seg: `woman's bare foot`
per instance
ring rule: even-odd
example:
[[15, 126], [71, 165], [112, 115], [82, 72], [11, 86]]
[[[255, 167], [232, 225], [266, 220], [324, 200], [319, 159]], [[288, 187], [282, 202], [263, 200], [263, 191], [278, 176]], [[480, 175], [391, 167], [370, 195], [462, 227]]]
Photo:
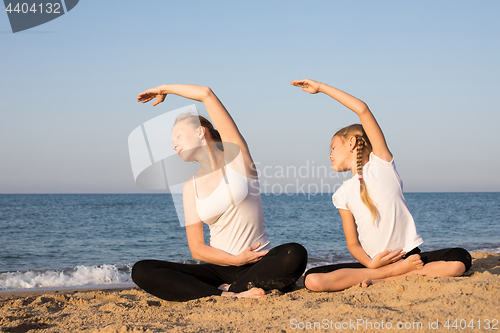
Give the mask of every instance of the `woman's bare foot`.
[[229, 289], [231, 285], [229, 284], [222, 284], [217, 288], [220, 290], [227, 292]]
[[228, 297], [247, 298], [258, 298], [264, 295], [265, 295], [265, 291], [263, 289], [253, 287], [255, 288], [250, 289], [250, 290], [238, 293], [229, 292], [225, 291], [222, 292], [221, 296]]
[[258, 298], [265, 295], [265, 291], [263, 289], [254, 287], [254, 288], [251, 289], [247, 291], [236, 294], [236, 297], [241, 298]]

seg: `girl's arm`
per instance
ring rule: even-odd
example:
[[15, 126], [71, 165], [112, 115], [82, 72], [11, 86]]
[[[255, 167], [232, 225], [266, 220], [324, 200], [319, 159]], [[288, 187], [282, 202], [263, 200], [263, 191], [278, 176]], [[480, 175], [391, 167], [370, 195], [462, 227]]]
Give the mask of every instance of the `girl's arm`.
[[321, 83], [308, 79], [300, 80], [292, 81], [291, 84], [295, 86], [302, 87], [302, 90], [314, 94], [320, 92], [324, 93], [333, 98], [357, 114], [366, 133], [371, 143], [373, 149], [373, 153], [378, 157], [389, 162], [393, 159], [392, 155], [388, 148], [384, 135], [375, 118], [365, 103], [353, 96], [340, 90], [323, 83]]
[[189, 248], [194, 259], [217, 265], [227, 265], [238, 266], [258, 262], [268, 251], [253, 252], [260, 246], [260, 242], [246, 248], [243, 252], [237, 255], [233, 255], [219, 249], [206, 245], [204, 240], [203, 229], [203, 223], [197, 214], [195, 205], [193, 184], [189, 181], [184, 184], [183, 197], [186, 227], [186, 232]]
[[224, 106], [209, 87], [195, 85], [175, 84], [173, 85], [162, 85], [148, 90], [138, 95], [137, 100], [143, 103], [146, 103], [156, 98], [152, 105], [155, 106], [164, 101], [168, 94], [174, 94], [186, 98], [198, 101], [204, 103], [210, 118], [215, 128], [219, 131], [222, 141], [236, 144], [241, 149], [247, 175], [251, 177], [257, 177], [257, 171], [254, 165], [246, 142], [237, 127], [234, 121]]
[[378, 254], [372, 258], [368, 256], [362, 247], [359, 241], [354, 217], [350, 210], [338, 209], [342, 219], [344, 232], [348, 249], [352, 256], [361, 264], [368, 268], [377, 268], [382, 267], [402, 259], [406, 253], [402, 252], [402, 249], [392, 252], [389, 250]]
[[354, 218], [353, 214], [349, 210], [339, 209], [339, 212], [342, 219], [343, 227], [347, 245], [348, 250], [355, 259], [366, 267], [370, 268], [371, 263], [371, 259], [366, 253], [359, 242], [358, 235]]

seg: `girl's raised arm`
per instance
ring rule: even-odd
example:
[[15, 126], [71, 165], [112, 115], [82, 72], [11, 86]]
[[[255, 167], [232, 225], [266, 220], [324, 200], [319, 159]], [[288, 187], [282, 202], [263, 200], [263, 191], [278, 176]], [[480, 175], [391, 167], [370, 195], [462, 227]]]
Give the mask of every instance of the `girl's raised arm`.
[[392, 155], [388, 148], [384, 135], [375, 118], [365, 103], [357, 98], [340, 90], [323, 83], [308, 79], [291, 81], [291, 84], [298, 87], [302, 87], [302, 90], [314, 94], [320, 92], [324, 93], [333, 98], [357, 114], [366, 133], [371, 143], [373, 149], [373, 153], [378, 157], [389, 162], [393, 159]]

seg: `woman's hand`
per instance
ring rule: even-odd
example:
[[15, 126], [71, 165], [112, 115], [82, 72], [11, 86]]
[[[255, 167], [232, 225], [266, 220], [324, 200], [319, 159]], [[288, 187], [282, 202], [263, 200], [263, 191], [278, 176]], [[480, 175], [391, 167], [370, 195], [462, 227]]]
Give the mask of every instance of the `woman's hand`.
[[368, 266], [368, 268], [377, 268], [385, 266], [401, 260], [406, 254], [402, 249], [393, 252], [390, 250], [385, 251], [374, 256]]
[[297, 80], [291, 81], [291, 84], [298, 87], [302, 87], [302, 90], [308, 92], [312, 94], [315, 94], [319, 92], [320, 83], [316, 81], [308, 79], [303, 79], [305, 80]]
[[258, 243], [248, 247], [235, 257], [235, 266], [240, 266], [248, 264], [256, 263], [258, 261], [270, 251], [265, 251], [253, 252], [260, 246], [260, 242]]
[[152, 99], [156, 98], [156, 102], [155, 100], [152, 104], [154, 106], [164, 101], [167, 95], [167, 94], [164, 89], [164, 85], [149, 89], [141, 93], [137, 96], [137, 101], [139, 102], [146, 103], [152, 100]]

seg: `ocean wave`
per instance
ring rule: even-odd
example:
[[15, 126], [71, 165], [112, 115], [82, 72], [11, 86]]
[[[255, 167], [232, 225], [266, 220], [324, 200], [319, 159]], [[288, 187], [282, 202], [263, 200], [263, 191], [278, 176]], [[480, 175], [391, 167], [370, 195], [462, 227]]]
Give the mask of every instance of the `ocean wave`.
[[131, 267], [119, 268], [115, 265], [93, 265], [91, 266], [78, 266], [74, 269], [61, 271], [54, 270], [17, 272], [12, 272], [0, 273], [0, 290], [25, 289], [38, 288], [67, 287], [93, 285], [123, 284], [132, 282], [130, 274]]
[[500, 253], [500, 247], [488, 247], [484, 248], [480, 248], [472, 251], [470, 252], [485, 252], [496, 253]]

